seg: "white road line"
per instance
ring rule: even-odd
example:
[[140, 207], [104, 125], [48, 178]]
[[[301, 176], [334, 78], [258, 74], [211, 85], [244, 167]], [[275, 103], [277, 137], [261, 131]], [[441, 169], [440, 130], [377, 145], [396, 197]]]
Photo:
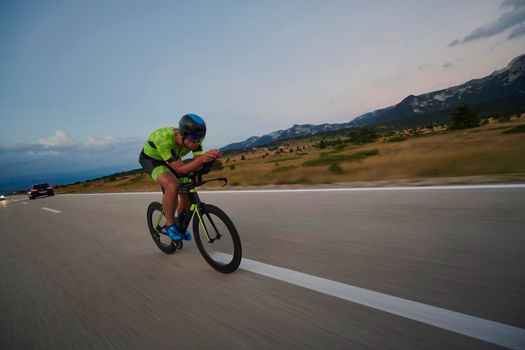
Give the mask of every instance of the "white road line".
[[[525, 349], [525, 329], [515, 327], [492, 321], [421, 303], [381, 293], [330, 280], [244, 258], [239, 268], [322, 293], [376, 309], [471, 337], [491, 343], [513, 349]], [[230, 256], [222, 253], [214, 253], [218, 259], [227, 261]]]
[[23, 202], [20, 204], [28, 205], [28, 203], [27, 202]]
[[339, 188], [309, 189], [286, 189], [264, 190], [241, 190], [237, 191], [233, 190], [221, 191], [199, 191], [199, 193], [273, 193], [284, 192], [282, 193], [291, 192], [351, 192], [374, 191], [403, 191], [426, 190], [454, 190], [477, 189], [502, 189], [525, 188], [525, 184], [501, 184], [499, 185], [466, 185], [444, 186], [421, 186], [399, 187], [371, 187]]
[[[525, 184], [490, 184], [486, 185], [460, 185], [438, 186], [418, 186], [396, 187], [365, 187], [343, 188], [329, 188], [307, 189], [272, 189], [250, 190], [213, 190], [215, 191], [205, 190], [199, 191], [199, 193], [213, 194], [216, 193], [276, 193], [299, 192], [342, 192], [381, 191], [394, 191], [435, 190], [457, 190], [480, 189], [525, 189]], [[89, 196], [112, 195], [132, 195], [145, 194], [149, 195], [154, 194], [161, 194], [160, 190], [155, 192], [126, 192], [104, 193], [68, 194], [63, 194], [63, 196]]]
[[42, 209], [53, 213], [61, 213], [61, 211], [45, 207], [42, 207]]

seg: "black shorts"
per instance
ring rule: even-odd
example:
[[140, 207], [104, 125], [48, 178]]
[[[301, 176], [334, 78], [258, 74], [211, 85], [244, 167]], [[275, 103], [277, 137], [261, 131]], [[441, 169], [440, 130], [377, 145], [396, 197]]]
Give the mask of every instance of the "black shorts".
[[142, 149], [139, 158], [139, 162], [146, 173], [150, 175], [155, 182], [156, 182], [158, 175], [164, 172], [168, 171], [175, 175], [178, 179], [182, 176], [179, 174], [169, 166], [167, 162], [154, 159], [146, 155]]

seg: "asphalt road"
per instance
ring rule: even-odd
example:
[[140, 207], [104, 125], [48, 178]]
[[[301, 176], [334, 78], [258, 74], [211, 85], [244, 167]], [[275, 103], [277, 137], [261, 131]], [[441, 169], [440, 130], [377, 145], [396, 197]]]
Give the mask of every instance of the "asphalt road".
[[[0, 349], [103, 349], [107, 348], [124, 349], [306, 349], [499, 349], [499, 345], [387, 312], [243, 269], [229, 275], [220, 274], [207, 265], [192, 241], [173, 255], [165, 255], [156, 248], [147, 231], [146, 208], [150, 202], [161, 198], [160, 194], [115, 194], [111, 195], [60, 195], [32, 200], [17, 196], [0, 203]], [[202, 193], [201, 198], [224, 209], [234, 221], [241, 236], [244, 258], [340, 283], [514, 327], [519, 334], [525, 327], [525, 188], [399, 191], [227, 193]]]

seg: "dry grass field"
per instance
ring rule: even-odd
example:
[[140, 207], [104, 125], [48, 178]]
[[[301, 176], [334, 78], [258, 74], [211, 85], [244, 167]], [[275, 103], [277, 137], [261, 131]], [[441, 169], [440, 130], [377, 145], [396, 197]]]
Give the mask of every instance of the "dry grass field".
[[[398, 142], [388, 142], [384, 139], [362, 145], [351, 145], [319, 149], [320, 137], [315, 136], [307, 139], [283, 141], [277, 149], [263, 148], [234, 155], [227, 155], [221, 159], [223, 168], [212, 172], [209, 176], [226, 176], [229, 180], [229, 187], [233, 188], [286, 186], [287, 187], [324, 186], [376, 184], [415, 183], [459, 183], [525, 181], [525, 115], [503, 123], [491, 120], [484, 126], [464, 130], [420, 129], [414, 135], [414, 129], [398, 133]], [[88, 182], [59, 188], [57, 193], [93, 192], [157, 191], [158, 187], [146, 174], [140, 174], [99, 181]]]

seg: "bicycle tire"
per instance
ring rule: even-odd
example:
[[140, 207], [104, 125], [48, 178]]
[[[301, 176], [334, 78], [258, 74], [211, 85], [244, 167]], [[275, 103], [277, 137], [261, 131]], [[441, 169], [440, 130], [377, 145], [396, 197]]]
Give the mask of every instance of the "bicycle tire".
[[153, 240], [159, 249], [163, 252], [167, 254], [173, 254], [177, 248], [174, 242], [170, 240], [170, 244], [163, 243], [160, 238], [160, 232], [159, 234], [160, 227], [155, 227], [153, 222], [153, 218], [156, 211], [160, 212], [159, 214], [163, 215], [163, 211], [162, 204], [157, 202], [153, 202], [148, 206], [147, 213], [147, 221], [150, 234]]
[[[195, 241], [201, 254], [208, 264], [221, 273], [232, 273], [239, 267], [242, 257], [242, 248], [240, 239], [237, 231], [233, 223], [226, 213], [216, 206], [204, 203], [203, 210], [199, 213], [205, 222], [212, 216], [220, 220], [226, 229], [221, 236], [229, 235], [233, 246], [233, 255], [220, 253], [209, 254], [201, 239], [200, 228], [200, 222], [198, 215], [194, 215], [193, 222], [193, 232], [195, 237]], [[206, 237], [203, 232], [203, 237], [206, 244], [208, 244]], [[211, 225], [207, 225], [208, 230]]]

